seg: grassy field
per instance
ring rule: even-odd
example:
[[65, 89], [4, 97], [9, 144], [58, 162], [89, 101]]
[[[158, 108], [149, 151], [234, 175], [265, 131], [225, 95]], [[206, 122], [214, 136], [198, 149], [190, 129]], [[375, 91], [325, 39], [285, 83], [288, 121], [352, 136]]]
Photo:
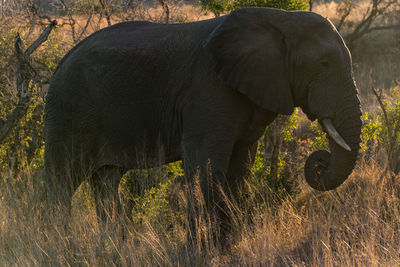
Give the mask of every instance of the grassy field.
[[[63, 212], [62, 207], [58, 210], [49, 227], [45, 227], [37, 212], [37, 206], [41, 204], [35, 192], [35, 176], [42, 173], [21, 173], [17, 180], [3, 176], [1, 187], [0, 214], [0, 266], [55, 266], [59, 265], [84, 266], [187, 266], [195, 264], [206, 266], [340, 266], [398, 266], [400, 262], [400, 175], [393, 178], [382, 176], [382, 170], [374, 159], [361, 159], [349, 180], [337, 190], [323, 193], [312, 190], [301, 180], [300, 185], [301, 193], [295, 198], [274, 196], [274, 192], [257, 192], [257, 188], [250, 188], [251, 195], [248, 202], [258, 202], [259, 208], [250, 210], [242, 206], [234, 205], [232, 211], [235, 221], [235, 230], [230, 240], [229, 250], [221, 250], [208, 241], [205, 246], [193, 249], [185, 238], [186, 229], [185, 223], [173, 222], [169, 224], [157, 220], [150, 222], [145, 220], [139, 225], [128, 221], [121, 225], [122, 218], [115, 218], [109, 223], [126, 228], [125, 240], [121, 240], [118, 229], [109, 225], [99, 227], [90, 198], [79, 200], [79, 193], [75, 196], [73, 214], [68, 226], [70, 230], [68, 236], [61, 226], [56, 223]], [[199, 231], [198, 235], [207, 237], [214, 226], [205, 224]], [[253, 212], [253, 222], [249, 222], [247, 215]], [[203, 220], [207, 222], [205, 213]]]
[[[96, 218], [92, 196], [85, 183], [74, 196], [72, 213], [67, 225], [63, 224], [64, 207], [58, 207], [49, 215], [50, 220], [40, 217], [39, 210], [46, 208], [40, 192], [43, 185], [43, 165], [40, 149], [35, 159], [25, 160], [27, 152], [19, 154], [9, 154], [7, 150], [15, 146], [18, 135], [14, 134], [0, 149], [1, 167], [0, 174], [0, 266], [261, 266], [400, 266], [400, 174], [387, 171], [387, 151], [384, 145], [385, 139], [373, 138], [361, 155], [355, 169], [348, 180], [336, 190], [325, 192], [314, 191], [305, 183], [302, 169], [305, 159], [299, 160], [295, 174], [288, 178], [295, 183], [295, 194], [284, 193], [270, 186], [271, 182], [254, 174], [248, 180], [245, 196], [240, 204], [229, 202], [230, 212], [235, 222], [228, 246], [224, 248], [207, 240], [216, 227], [209, 223], [207, 213], [199, 215], [200, 226], [196, 234], [204, 240], [202, 247], [195, 247], [186, 239], [187, 225], [183, 212], [172, 211], [165, 196], [168, 192], [163, 183], [165, 174], [162, 169], [151, 171], [137, 180], [146, 197], [134, 201], [141, 213], [132, 220], [120, 217], [110, 218], [108, 225], [99, 225]], [[370, 91], [371, 87], [384, 88], [387, 102], [396, 100], [396, 95], [389, 96], [389, 88], [396, 85], [400, 66], [400, 47], [395, 45], [400, 38], [397, 31], [383, 31], [369, 35], [358, 43], [354, 50], [355, 75], [361, 94], [363, 109], [373, 114], [375, 124], [378, 119], [380, 110]], [[71, 27], [65, 25], [57, 30], [57, 36], [50, 40], [47, 48], [53, 49], [55, 55], [45, 53], [45, 58], [57, 61], [73, 44], [70, 35]], [[205, 14], [197, 7], [183, 5], [172, 9], [172, 15], [180, 21], [194, 21], [212, 17]], [[335, 3], [316, 5], [314, 11], [334, 20], [338, 18]], [[301, 141], [303, 131], [309, 131], [310, 124], [301, 121], [293, 139]], [[362, 1], [350, 19], [354, 21], [360, 20], [367, 7]], [[7, 94], [2, 90], [0, 112], [1, 118], [8, 109]], [[105, 26], [107, 22], [94, 19], [86, 34]], [[146, 10], [148, 18], [162, 17], [162, 9]], [[7, 46], [7, 35], [1, 35], [0, 48], [9, 51]], [[8, 74], [5, 70], [8, 65], [3, 58], [0, 67], [3, 72], [0, 80]], [[181, 189], [174, 192], [179, 198], [181, 207], [185, 202]], [[77, 17], [77, 28], [85, 26], [85, 17]], [[151, 175], [159, 186], [154, 189], [148, 186]], [[21, 133], [21, 143], [34, 142]], [[23, 157], [22, 163], [12, 165], [14, 158]], [[293, 148], [299, 150], [309, 143], [303, 143]], [[382, 129], [380, 136], [386, 130], [380, 123], [376, 125]], [[11, 39], [16, 31], [8, 31]], [[10, 93], [10, 100], [16, 94]], [[5, 32], [3, 23], [0, 29]], [[120, 238], [123, 231], [124, 239]]]

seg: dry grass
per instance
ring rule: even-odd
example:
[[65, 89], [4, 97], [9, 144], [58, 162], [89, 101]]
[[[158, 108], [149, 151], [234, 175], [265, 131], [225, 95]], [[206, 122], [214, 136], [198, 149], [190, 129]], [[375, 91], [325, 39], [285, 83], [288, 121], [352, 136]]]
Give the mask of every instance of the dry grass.
[[[0, 199], [0, 266], [16, 265], [20, 266], [75, 265], [104, 266], [120, 265], [125, 266], [189, 266], [195, 264], [207, 266], [257, 265], [274, 266], [395, 266], [400, 264], [400, 175], [391, 180], [385, 178], [378, 182], [382, 170], [372, 160], [366, 161], [362, 160], [348, 181], [337, 190], [323, 193], [314, 191], [301, 182], [302, 193], [294, 199], [289, 198], [282, 200], [280, 204], [265, 200], [260, 203], [260, 207], [255, 214], [253, 224], [248, 221], [249, 210], [235, 206], [235, 234], [231, 237], [230, 249], [221, 250], [209, 243], [200, 248], [193, 248], [186, 240], [185, 235], [187, 231], [185, 224], [177, 223], [167, 227], [161, 224], [144, 222], [140, 226], [125, 222], [125, 240], [121, 239], [116, 225], [121, 226], [122, 218], [115, 218], [110, 225], [98, 225], [93, 207], [86, 204], [74, 205], [68, 236], [56, 218], [46, 227], [44, 222], [37, 213], [37, 209], [41, 204], [35, 189], [38, 185], [34, 183], [40, 174], [26, 173], [15, 179], [8, 179], [7, 174], [3, 175]], [[207, 236], [214, 226], [205, 224], [199, 231], [198, 236]], [[263, 196], [263, 192], [253, 192], [253, 195]], [[64, 211], [59, 209], [56, 217], [61, 216]]]
[[400, 264], [400, 235], [398, 231], [400, 225], [399, 178], [392, 184], [388, 183], [377, 184], [377, 179], [381, 173], [380, 169], [365, 163], [361, 163], [348, 181], [336, 191], [322, 193], [305, 189], [296, 200], [287, 200], [278, 208], [272, 206], [267, 212], [261, 215], [254, 232], [253, 236], [242, 234], [242, 240], [238, 242], [237, 251], [245, 265], [249, 262], [265, 265], [292, 266], [392, 266]]

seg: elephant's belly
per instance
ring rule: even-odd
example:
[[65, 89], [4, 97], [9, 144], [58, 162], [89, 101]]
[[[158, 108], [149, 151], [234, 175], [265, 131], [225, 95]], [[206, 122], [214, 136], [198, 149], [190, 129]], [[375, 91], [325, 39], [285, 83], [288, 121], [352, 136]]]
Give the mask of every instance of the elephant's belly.
[[[146, 95], [146, 101], [142, 100], [146, 92], [136, 90], [134, 95], [127, 95], [124, 100], [113, 102], [102, 110], [100, 119], [102, 127], [103, 139], [102, 143], [107, 146], [108, 156], [114, 162], [128, 168], [147, 168], [156, 166], [173, 161], [180, 160], [180, 149], [181, 135], [179, 128], [178, 118], [175, 113], [172, 105], [168, 105], [169, 102], [154, 93], [151, 95]], [[139, 93], [143, 94], [141, 97]]]
[[126, 134], [121, 133], [119, 134], [115, 133], [111, 136], [107, 137], [104, 143], [106, 148], [104, 150], [105, 153], [101, 153], [102, 157], [101, 162], [106, 162], [106, 165], [115, 165], [130, 169], [139, 169], [156, 167], [166, 163], [181, 160], [180, 141], [177, 137], [168, 139], [167, 141], [158, 134], [150, 132], [138, 134], [142, 131], [137, 130], [136, 133]]
[[[144, 146], [140, 144], [134, 147], [131, 147], [128, 152], [129, 156], [126, 163], [127, 167], [137, 169], [157, 167], [164, 164], [180, 160], [181, 156], [180, 150], [178, 145], [173, 147], [161, 144], [155, 146], [145, 145]], [[120, 154], [124, 156], [124, 152]]]

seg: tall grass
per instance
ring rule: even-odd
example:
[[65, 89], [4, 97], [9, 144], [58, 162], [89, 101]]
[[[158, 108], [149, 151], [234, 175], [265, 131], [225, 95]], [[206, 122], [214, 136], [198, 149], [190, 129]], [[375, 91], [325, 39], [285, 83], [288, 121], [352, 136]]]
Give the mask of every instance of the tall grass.
[[[195, 265], [212, 266], [252, 265], [283, 266], [395, 266], [400, 264], [400, 178], [399, 174], [393, 179], [378, 179], [383, 172], [374, 159], [366, 160], [362, 159], [347, 182], [336, 190], [323, 193], [311, 190], [304, 182], [300, 182], [301, 192], [296, 198], [288, 197], [281, 199], [267, 197], [272, 192], [260, 192], [256, 187], [248, 188], [248, 204], [258, 199], [258, 209], [250, 208], [251, 205], [239, 205], [227, 198], [235, 224], [228, 245], [223, 248], [210, 242], [203, 246], [193, 248], [191, 242], [186, 239], [187, 228], [185, 223], [178, 222], [168, 225], [144, 220], [141, 224], [134, 224], [124, 218], [115, 218], [109, 221], [110, 225], [98, 224], [91, 198], [79, 202], [79, 195], [86, 189], [80, 188], [74, 198], [73, 212], [68, 224], [70, 231], [65, 231], [56, 217], [53, 223], [45, 223], [37, 211], [43, 207], [38, 192], [40, 172], [21, 172], [18, 177], [9, 177], [8, 173], [3, 173], [0, 188], [0, 266], [9, 266], [85, 265], [94, 266], [191, 266]], [[208, 223], [206, 211], [197, 218], [204, 223], [198, 229], [198, 236], [209, 236], [215, 226]], [[125, 230], [125, 239], [121, 238], [120, 233], [115, 226], [124, 222], [122, 226]], [[60, 206], [59, 213], [65, 210]], [[253, 219], [249, 221], [249, 213]]]

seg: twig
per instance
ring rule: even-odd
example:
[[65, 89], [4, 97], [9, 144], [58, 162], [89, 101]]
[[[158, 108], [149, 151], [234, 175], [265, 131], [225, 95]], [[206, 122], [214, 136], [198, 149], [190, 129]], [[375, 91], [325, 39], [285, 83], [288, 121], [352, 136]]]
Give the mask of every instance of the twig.
[[344, 23], [347, 17], [348, 17], [352, 10], [353, 6], [351, 2], [349, 1], [345, 1], [338, 6], [343, 8], [338, 8], [337, 13], [343, 13], [339, 22], [336, 27], [339, 32]]
[[[35, 3], [31, 0], [28, 1], [29, 7], [30, 14], [31, 12], [33, 16], [37, 16], [40, 19], [44, 19], [48, 21], [48, 23], [51, 23], [52, 21], [50, 17], [46, 15], [42, 14], [40, 14], [39, 9], [36, 3]], [[43, 23], [39, 22], [39, 24], [43, 25]]]
[[392, 132], [388, 117], [387, 112], [382, 100], [382, 91], [379, 95], [376, 89], [372, 87], [371, 89], [376, 97], [381, 109], [382, 109], [384, 116], [384, 117], [388, 132], [388, 136], [390, 137]]
[[108, 26], [111, 26], [111, 15], [112, 11], [111, 14], [108, 9], [108, 7], [105, 2], [105, 0], [99, 0], [99, 2], [101, 6], [103, 11], [104, 11], [104, 15], [105, 15]]
[[66, 12], [66, 16], [67, 16], [69, 22], [63, 22], [63, 23], [59, 25], [61, 27], [65, 25], [69, 25], [71, 29], [71, 34], [73, 41], [75, 44], [79, 42], [85, 33], [92, 20], [93, 16], [94, 9], [91, 2], [89, 2], [89, 13], [88, 11], [86, 22], [84, 27], [82, 28], [76, 21], [73, 16], [73, 10], [70, 9], [65, 1], [66, 0], [59, 0], [63, 8]]
[[1, 0], [1, 9], [0, 13], [1, 11], [1, 15], [0, 19], [3, 19], [4, 17], [4, 0]]
[[71, 32], [72, 38], [75, 44], [78, 40], [76, 39], [75, 26], [76, 22], [72, 15], [72, 14], [68, 6], [65, 2], [64, 0], [59, 0], [61, 4], [65, 10], [67, 14], [69, 22], [69, 24], [71, 28]]
[[385, 168], [381, 176], [378, 180], [379, 184], [388, 171], [390, 171], [391, 175], [392, 179], [395, 165], [395, 161], [398, 160], [397, 155], [398, 153], [400, 153], [395, 151], [396, 132], [398, 130], [399, 126], [400, 125], [396, 125], [395, 131], [393, 132], [385, 106], [382, 100], [382, 90], [380, 94], [378, 92], [375, 88], [371, 88], [371, 89], [376, 97], [384, 116], [385, 123], [387, 134], [389, 141], [389, 147], [387, 148], [388, 158], [388, 164]]
[[158, 0], [158, 1], [162, 7], [165, 13], [165, 23], [168, 24], [170, 20], [170, 10], [168, 4], [167, 5], [166, 0]]
[[93, 12], [91, 11], [93, 10], [91, 10], [88, 17], [86, 21], [86, 23], [78, 37], [77, 40], [81, 40], [82, 37], [86, 31], [91, 21]]
[[395, 25], [379, 26], [374, 27], [370, 28], [369, 29], [365, 31], [365, 33], [369, 33], [373, 31], [380, 30], [385, 30], [398, 29], [400, 28], [400, 24], [395, 24]]

